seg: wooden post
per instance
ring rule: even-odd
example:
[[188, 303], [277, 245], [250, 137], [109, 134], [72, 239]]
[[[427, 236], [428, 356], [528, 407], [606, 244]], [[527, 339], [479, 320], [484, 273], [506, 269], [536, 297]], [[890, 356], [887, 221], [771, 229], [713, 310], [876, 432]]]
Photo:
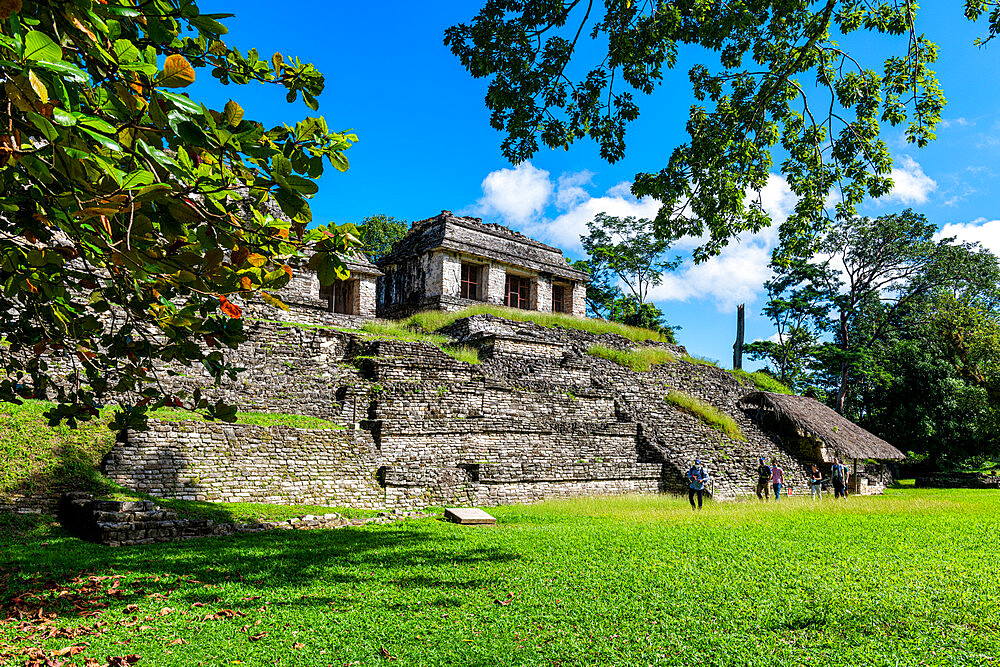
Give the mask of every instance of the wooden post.
[[742, 370], [742, 354], [744, 342], [745, 312], [745, 304], [739, 304], [737, 311], [737, 330], [736, 341], [733, 347], [734, 351], [733, 360], [733, 370]]

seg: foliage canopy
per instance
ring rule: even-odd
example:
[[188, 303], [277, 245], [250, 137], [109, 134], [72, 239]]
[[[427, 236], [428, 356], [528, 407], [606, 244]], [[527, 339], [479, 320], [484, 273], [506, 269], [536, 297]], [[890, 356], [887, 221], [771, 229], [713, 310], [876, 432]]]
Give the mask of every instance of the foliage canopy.
[[[157, 385], [157, 373], [166, 363], [202, 363], [217, 377], [235, 370], [224, 364], [220, 348], [237, 346], [242, 339], [241, 310], [229, 297], [259, 294], [271, 305], [283, 305], [269, 292], [287, 283], [304, 253], [324, 284], [347, 275], [338, 255], [355, 244], [349, 229], [305, 229], [313, 218], [308, 203], [327, 164], [341, 171], [349, 166], [343, 152], [357, 139], [353, 134], [331, 131], [322, 116], [268, 129], [248, 118], [236, 100], [212, 110], [180, 91], [205, 71], [223, 84], [259, 83], [284, 87], [289, 103], [300, 98], [313, 111], [324, 86], [323, 76], [311, 65], [278, 53], [266, 59], [253, 48], [245, 53], [223, 42], [225, 14], [202, 14], [194, 0], [42, 1], [27, 3], [8, 0], [0, 6], [0, 67], [5, 93], [0, 110], [0, 336], [5, 343], [0, 400], [17, 401], [19, 396], [46, 394], [60, 401], [50, 418], [87, 418], [109, 394], [135, 396], [135, 410], [124, 412], [120, 426], [152, 407], [182, 404]], [[235, 411], [221, 403], [211, 404], [197, 392], [183, 405], [232, 420]]]
[[358, 234], [361, 245], [361, 249], [371, 261], [375, 262], [389, 253], [396, 242], [405, 236], [409, 228], [409, 223], [384, 214], [375, 214], [365, 218], [358, 227]]
[[[660, 235], [703, 237], [705, 242], [693, 253], [699, 261], [719, 252], [737, 233], [759, 230], [770, 223], [759, 199], [747, 202], [747, 193], [761, 192], [779, 154], [785, 156], [779, 167], [799, 202], [782, 228], [783, 243], [801, 255], [811, 254], [812, 242], [825, 226], [829, 193], [838, 193], [837, 217], [851, 218], [865, 195], [877, 197], [889, 192], [892, 159], [880, 133], [883, 125], [904, 126], [907, 140], [921, 147], [933, 138], [945, 100], [932, 67], [938, 47], [916, 28], [918, 5], [908, 0], [819, 0], [722, 2], [718, 0], [673, 0], [662, 2], [619, 0], [486, 0], [474, 18], [446, 29], [445, 42], [472, 76], [490, 79], [486, 102], [493, 127], [504, 133], [503, 152], [514, 163], [530, 158], [541, 146], [565, 148], [586, 136], [596, 141], [604, 158], [612, 163], [624, 157], [626, 127], [640, 115], [636, 94], [651, 95], [689, 50], [702, 60], [688, 71], [697, 103], [690, 107], [686, 142], [674, 149], [663, 169], [636, 175], [632, 193], [656, 198], [663, 203], [655, 222]], [[836, 39], [859, 32], [891, 38], [895, 49], [880, 64], [840, 46]], [[988, 15], [988, 42], [1000, 26], [1000, 13], [994, 0], [964, 0], [965, 17], [973, 21]]]

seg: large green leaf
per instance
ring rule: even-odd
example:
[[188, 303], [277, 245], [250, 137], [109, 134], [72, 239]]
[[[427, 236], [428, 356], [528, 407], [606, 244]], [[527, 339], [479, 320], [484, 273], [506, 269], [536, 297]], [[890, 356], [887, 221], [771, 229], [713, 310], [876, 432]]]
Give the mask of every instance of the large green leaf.
[[77, 122], [77, 118], [72, 114], [69, 113], [57, 107], [53, 109], [53, 119], [55, 123], [65, 126], [74, 126]]
[[123, 180], [122, 187], [126, 189], [133, 189], [152, 184], [155, 180], [154, 176], [150, 172], [143, 170], [139, 170], [129, 173]]
[[202, 110], [201, 105], [184, 95], [167, 91], [157, 90], [156, 94], [173, 103], [176, 107], [190, 114], [200, 114]]
[[103, 146], [113, 151], [121, 153], [122, 149], [118, 143], [108, 137], [84, 127], [80, 127], [85, 133]]
[[62, 50], [57, 43], [44, 33], [32, 30], [25, 35], [25, 50], [24, 55], [25, 59], [30, 60], [52, 62], [58, 62], [62, 60]]
[[38, 114], [30, 112], [26, 115], [33, 125], [40, 130], [45, 138], [49, 141], [53, 141], [57, 139], [58, 133], [52, 124], [44, 117]]
[[134, 62], [140, 60], [140, 54], [139, 50], [131, 41], [124, 39], [117, 39], [113, 45], [113, 52], [119, 64]]
[[73, 84], [88, 84], [90, 79], [88, 74], [73, 64], [62, 61], [55, 62], [42, 61], [35, 63], [40, 67], [54, 72], [58, 74], [66, 81]]

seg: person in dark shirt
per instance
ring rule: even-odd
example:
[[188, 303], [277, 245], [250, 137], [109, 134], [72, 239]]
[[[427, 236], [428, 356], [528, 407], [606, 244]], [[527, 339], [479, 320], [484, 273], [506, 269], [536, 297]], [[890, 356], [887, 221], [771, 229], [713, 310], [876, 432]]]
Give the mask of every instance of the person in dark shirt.
[[[687, 476], [689, 483], [689, 501], [693, 509], [701, 509], [703, 496], [708, 478], [708, 473], [704, 468], [700, 460], [695, 460], [694, 464], [688, 472]], [[695, 495], [697, 495], [697, 508], [695, 505]]]
[[818, 465], [811, 465], [810, 478], [810, 484], [811, 498], [815, 500], [822, 500], [822, 475], [818, 469]]
[[768, 500], [768, 485], [770, 481], [772, 473], [771, 469], [766, 463], [765, 459], [762, 456], [759, 460], [758, 473], [758, 478], [756, 488], [756, 496], [762, 501]]
[[840, 462], [840, 458], [834, 458], [834, 461], [831, 467], [831, 479], [835, 494], [835, 498], [846, 497], [845, 490], [844, 470], [845, 468]]

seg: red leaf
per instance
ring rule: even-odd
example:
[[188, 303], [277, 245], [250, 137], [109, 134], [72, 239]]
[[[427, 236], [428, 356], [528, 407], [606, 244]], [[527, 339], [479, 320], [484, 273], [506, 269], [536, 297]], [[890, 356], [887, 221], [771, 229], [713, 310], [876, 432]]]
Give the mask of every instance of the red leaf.
[[242, 317], [242, 312], [240, 308], [231, 302], [224, 296], [219, 295], [220, 308], [225, 314], [234, 319], [238, 319]]

